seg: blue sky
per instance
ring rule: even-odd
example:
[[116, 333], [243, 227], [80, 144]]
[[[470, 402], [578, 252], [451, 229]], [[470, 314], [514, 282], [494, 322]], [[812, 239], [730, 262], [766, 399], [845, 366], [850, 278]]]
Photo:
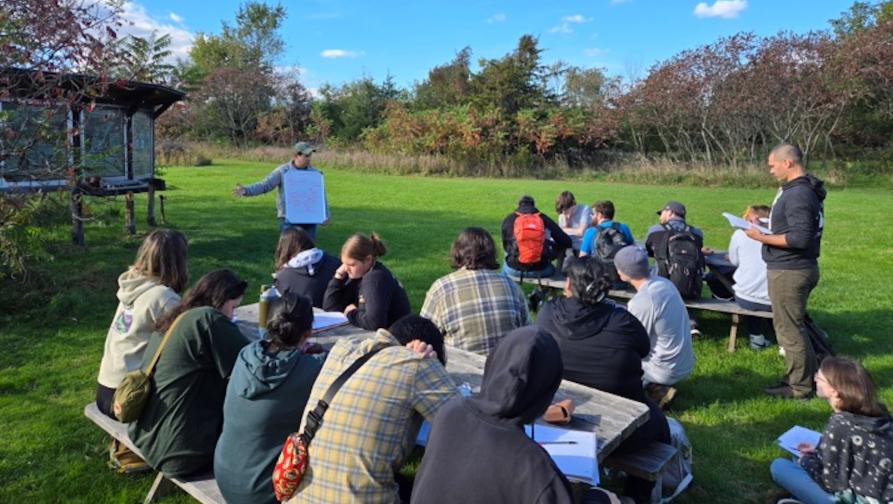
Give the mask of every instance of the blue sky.
[[[685, 49], [692, 48], [741, 31], [769, 35], [784, 31], [803, 32], [828, 28], [828, 20], [837, 17], [853, 3], [848, 0], [651, 0], [527, 1], [468, 0], [399, 2], [387, 0], [282, 0], [288, 14], [281, 32], [288, 48], [278, 65], [300, 67], [304, 84], [314, 89], [326, 82], [338, 84], [368, 75], [379, 81], [390, 74], [401, 87], [425, 78], [429, 69], [452, 59], [464, 46], [471, 46], [473, 62], [481, 58], [497, 58], [512, 50], [522, 34], [538, 36], [545, 63], [561, 60], [580, 67], [603, 67], [609, 74], [625, 77], [643, 77], [650, 66]], [[209, 8], [209, 2], [194, 0], [147, 0], [125, 3], [125, 17], [134, 24], [122, 31], [144, 35], [153, 29], [173, 34], [175, 53], [185, 55], [196, 32], [219, 34], [221, 21], [232, 23], [241, 0], [217, 0]]]

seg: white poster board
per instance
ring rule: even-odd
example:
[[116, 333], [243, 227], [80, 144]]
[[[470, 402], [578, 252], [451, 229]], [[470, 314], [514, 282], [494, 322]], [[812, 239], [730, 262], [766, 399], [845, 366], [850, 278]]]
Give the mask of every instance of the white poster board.
[[323, 175], [319, 172], [314, 170], [307, 170], [289, 169], [284, 172], [282, 181], [284, 194], [285, 218], [287, 222], [297, 224], [318, 224], [324, 222], [326, 218], [326, 204]]

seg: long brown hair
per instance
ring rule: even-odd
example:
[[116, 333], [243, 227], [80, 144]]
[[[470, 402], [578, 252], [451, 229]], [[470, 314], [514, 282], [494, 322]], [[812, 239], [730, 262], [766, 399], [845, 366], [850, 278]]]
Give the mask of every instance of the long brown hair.
[[385, 246], [380, 239], [379, 235], [373, 232], [368, 237], [361, 233], [356, 233], [347, 239], [341, 249], [341, 255], [360, 261], [364, 260], [371, 255], [376, 259], [385, 255], [387, 250]]
[[300, 252], [314, 248], [315, 244], [312, 238], [303, 229], [295, 227], [291, 227], [282, 232], [280, 236], [275, 254], [274, 267], [274, 271], [278, 271], [284, 267], [292, 258]]
[[166, 331], [176, 318], [182, 313], [193, 308], [207, 306], [219, 309], [228, 301], [243, 296], [248, 284], [238, 278], [233, 272], [227, 269], [220, 269], [208, 273], [199, 279], [197, 283], [191, 288], [180, 302], [157, 322], [156, 329], [160, 331]]
[[886, 406], [878, 401], [874, 382], [869, 372], [857, 361], [848, 357], [830, 356], [823, 359], [820, 369], [828, 384], [838, 392], [840, 402], [839, 408], [844, 411], [861, 415], [873, 417], [888, 415]]
[[178, 293], [182, 292], [188, 282], [187, 257], [187, 239], [181, 232], [170, 229], [158, 229], [153, 231], [145, 238], [140, 247], [131, 269], [144, 276], [157, 278], [160, 283], [169, 287]]

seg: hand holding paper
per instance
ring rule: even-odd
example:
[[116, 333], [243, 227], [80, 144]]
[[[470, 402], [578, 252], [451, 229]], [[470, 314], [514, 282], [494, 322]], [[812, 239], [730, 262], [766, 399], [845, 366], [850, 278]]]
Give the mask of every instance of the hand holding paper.
[[732, 227], [739, 229], [746, 230], [750, 228], [756, 229], [764, 234], [772, 234], [771, 230], [765, 227], [749, 222], [744, 219], [727, 212], [723, 212], [722, 214], [729, 222]]

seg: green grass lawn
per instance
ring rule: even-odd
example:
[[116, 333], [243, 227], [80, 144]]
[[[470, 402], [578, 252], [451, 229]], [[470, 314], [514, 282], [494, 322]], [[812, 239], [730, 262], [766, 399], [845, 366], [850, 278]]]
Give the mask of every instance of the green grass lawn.
[[[116, 278], [133, 259], [141, 237], [129, 238], [122, 232], [122, 201], [91, 200], [88, 207], [94, 218], [86, 227], [87, 248], [69, 246], [67, 225], [49, 231], [54, 260], [40, 263], [28, 283], [0, 282], [0, 502], [140, 502], [151, 482], [150, 476], [117, 476], [105, 468], [105, 435], [81, 415], [84, 405], [93, 400], [95, 381], [106, 331], [116, 305]], [[472, 225], [485, 227], [498, 238], [500, 222], [524, 192], [535, 196], [542, 211], [552, 214], [554, 197], [562, 190], [571, 189], [582, 203], [611, 198], [618, 209], [617, 219], [629, 224], [637, 238], [656, 220], [655, 210], [672, 198], [686, 203], [690, 222], [705, 230], [707, 246], [726, 249], [731, 232], [720, 211], [741, 212], [749, 203], [771, 203], [774, 190], [694, 187], [668, 187], [560, 181], [452, 179], [369, 175], [326, 169], [332, 224], [320, 230], [319, 245], [337, 254], [344, 237], [355, 231], [380, 233], [390, 250], [382, 260], [405, 284], [416, 311], [433, 279], [448, 272], [447, 255], [450, 243], [462, 228]], [[724, 316], [703, 316], [704, 338], [694, 342], [698, 361], [694, 375], [682, 385], [669, 413], [682, 421], [694, 445], [695, 483], [679, 502], [762, 502], [776, 490], [768, 475], [768, 462], [784, 453], [773, 444], [777, 435], [796, 423], [821, 430], [830, 412], [826, 402], [792, 403], [765, 397], [760, 390], [780, 377], [783, 359], [774, 350], [757, 353], [746, 348], [746, 336], [735, 354], [725, 352], [729, 321]], [[861, 358], [880, 384], [884, 401], [893, 402], [893, 338], [888, 328], [893, 319], [893, 235], [886, 224], [893, 209], [890, 191], [870, 189], [832, 190], [826, 202], [826, 229], [820, 265], [823, 277], [809, 304], [812, 315], [831, 334], [836, 351]], [[249, 303], [261, 284], [269, 281], [278, 233], [273, 195], [236, 200], [229, 193], [236, 182], [250, 183], [269, 173], [272, 165], [224, 161], [209, 167], [167, 169], [166, 225], [180, 229], [190, 238], [189, 263], [192, 281], [211, 269], [230, 267], [249, 282]], [[139, 232], [144, 233], [145, 200], [137, 197]], [[182, 494], [169, 502], [189, 502]]]

